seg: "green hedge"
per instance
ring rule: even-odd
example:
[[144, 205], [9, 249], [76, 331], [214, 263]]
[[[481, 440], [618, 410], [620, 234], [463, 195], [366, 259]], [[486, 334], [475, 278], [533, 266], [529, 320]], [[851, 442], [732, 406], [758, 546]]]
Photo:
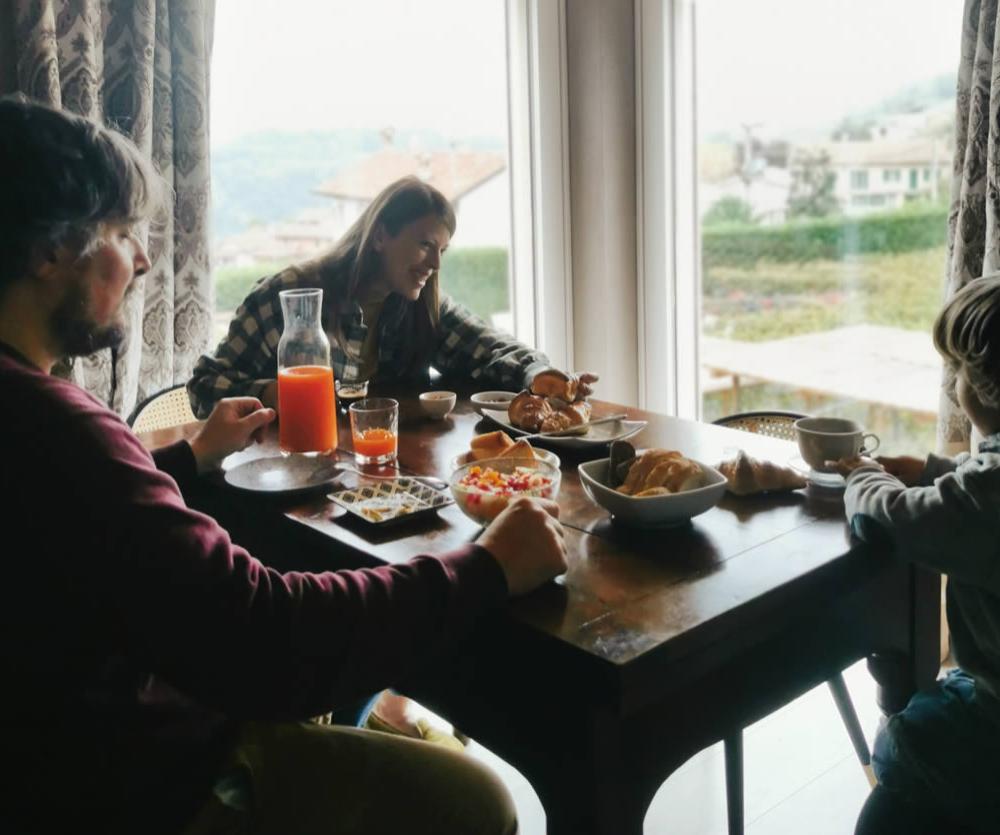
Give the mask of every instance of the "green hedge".
[[[441, 279], [443, 291], [488, 321], [492, 314], [511, 309], [508, 282], [508, 255], [505, 249], [498, 247], [469, 247], [449, 251], [442, 260]], [[233, 266], [217, 269], [215, 275], [216, 311], [235, 311], [257, 280], [277, 272], [286, 265], [271, 262], [237, 267]]]
[[464, 305], [488, 322], [494, 313], [510, 310], [510, 299], [508, 277], [508, 254], [506, 249], [498, 247], [469, 247], [449, 251], [443, 258], [441, 268], [441, 283], [443, 292]]
[[778, 262], [802, 262], [819, 259], [840, 260], [846, 255], [865, 253], [899, 253], [936, 247], [945, 243], [948, 229], [947, 220], [948, 208], [940, 206], [920, 207], [858, 217], [839, 217], [767, 227], [730, 224], [704, 228], [702, 232], [702, 255], [704, 268], [721, 265], [749, 265], [762, 258]]
[[261, 262], [247, 266], [230, 266], [219, 268], [215, 271], [214, 276], [216, 302], [215, 306], [217, 311], [235, 311], [258, 280], [276, 273], [288, 265], [274, 262]]

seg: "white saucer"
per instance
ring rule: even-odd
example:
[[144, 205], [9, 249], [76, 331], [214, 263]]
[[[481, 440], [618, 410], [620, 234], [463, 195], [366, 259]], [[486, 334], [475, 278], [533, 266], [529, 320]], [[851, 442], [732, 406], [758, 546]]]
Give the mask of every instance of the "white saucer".
[[834, 489], [844, 489], [846, 486], [846, 481], [842, 476], [837, 473], [826, 473], [817, 471], [811, 468], [798, 454], [789, 459], [789, 465], [794, 469], [806, 477], [809, 482], [815, 486]]

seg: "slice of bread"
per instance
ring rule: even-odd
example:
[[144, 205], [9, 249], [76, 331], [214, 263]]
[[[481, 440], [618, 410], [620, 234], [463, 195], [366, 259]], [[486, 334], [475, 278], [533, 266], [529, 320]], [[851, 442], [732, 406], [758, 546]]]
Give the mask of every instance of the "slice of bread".
[[486, 448], [497, 449], [506, 449], [513, 445], [512, 439], [503, 430], [499, 430], [474, 437], [469, 445], [473, 449]]
[[534, 451], [529, 442], [525, 440], [519, 440], [506, 449], [499, 457], [504, 458], [513, 458], [521, 460], [535, 460], [535, 456]]

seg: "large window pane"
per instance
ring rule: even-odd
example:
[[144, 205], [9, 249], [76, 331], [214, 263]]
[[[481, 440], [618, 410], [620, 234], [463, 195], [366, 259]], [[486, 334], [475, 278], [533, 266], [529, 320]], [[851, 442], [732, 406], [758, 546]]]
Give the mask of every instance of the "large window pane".
[[443, 289], [500, 328], [512, 330], [508, 268], [510, 241], [504, 0], [419, 0], [367, 0], [361, 4], [313, 0], [218, 0], [212, 71], [213, 244], [219, 335], [254, 281], [289, 264], [308, 259], [330, 247], [382, 187], [405, 174], [417, 175], [442, 191], [455, 204], [459, 227], [441, 267]]
[[883, 451], [922, 451], [934, 446], [940, 363], [930, 341], [930, 327], [942, 298], [962, 1], [954, 0], [699, 0], [697, 34], [699, 174], [703, 275], [701, 339], [703, 416], [709, 420], [732, 412], [772, 408], [853, 417], [881, 436]]

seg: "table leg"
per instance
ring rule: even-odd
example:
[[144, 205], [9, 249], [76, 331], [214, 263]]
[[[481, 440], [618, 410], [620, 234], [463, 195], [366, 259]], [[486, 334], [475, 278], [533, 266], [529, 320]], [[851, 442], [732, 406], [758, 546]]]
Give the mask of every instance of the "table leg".
[[882, 713], [891, 714], [902, 710], [916, 690], [929, 688], [936, 678], [940, 665], [939, 651], [940, 641], [940, 575], [913, 565], [911, 569], [912, 593], [910, 599], [910, 641], [907, 649], [875, 653], [868, 658], [868, 669], [878, 684], [877, 700]]

